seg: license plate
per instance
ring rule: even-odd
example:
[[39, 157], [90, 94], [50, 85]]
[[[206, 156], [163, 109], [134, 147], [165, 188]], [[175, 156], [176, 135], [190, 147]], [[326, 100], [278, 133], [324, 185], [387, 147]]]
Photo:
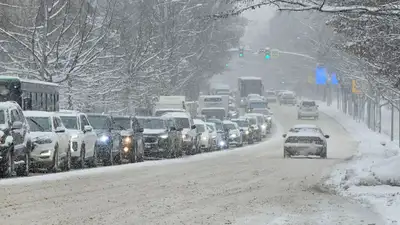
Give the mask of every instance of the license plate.
[[145, 143], [145, 148], [151, 148], [151, 144], [147, 143]]

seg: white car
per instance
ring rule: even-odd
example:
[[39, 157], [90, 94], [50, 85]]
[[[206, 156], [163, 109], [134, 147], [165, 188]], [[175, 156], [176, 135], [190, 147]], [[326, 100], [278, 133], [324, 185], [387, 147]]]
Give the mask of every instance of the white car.
[[24, 114], [29, 124], [31, 133], [30, 133], [34, 147], [31, 153], [31, 164], [35, 167], [40, 168], [44, 167], [50, 171], [55, 172], [60, 170], [66, 171], [70, 170], [71, 166], [70, 136], [67, 132], [59, 116], [52, 112], [36, 111], [24, 111]]
[[284, 158], [300, 155], [307, 156], [312, 155], [316, 155], [322, 158], [327, 158], [327, 140], [325, 140], [329, 138], [329, 135], [324, 134], [318, 126], [314, 125], [303, 124], [299, 124], [291, 128], [287, 134], [283, 134], [284, 139]]
[[190, 114], [185, 112], [172, 112], [162, 115], [161, 117], [173, 118], [177, 126], [176, 128], [182, 128], [182, 137], [183, 141], [182, 145], [187, 155], [189, 155], [193, 153], [194, 141], [196, 134], [195, 130], [195, 126], [192, 119], [191, 118]]
[[95, 150], [95, 145], [97, 138], [97, 136], [87, 118], [86, 114], [80, 112], [74, 111], [61, 111], [56, 113], [61, 119], [68, 132], [71, 136], [70, 143], [71, 141], [71, 155], [73, 163], [79, 168], [83, 168], [87, 164], [90, 166], [97, 166], [97, 153]]
[[315, 102], [316, 101], [309, 101], [303, 100], [305, 101], [302, 101], [297, 105], [298, 109], [298, 116], [297, 114], [298, 119], [301, 119], [305, 117], [311, 117], [315, 119], [318, 119], [319, 115], [318, 106]]
[[205, 123], [209, 130], [209, 132], [211, 136], [211, 138], [213, 142], [213, 150], [214, 150], [219, 147], [216, 146], [219, 146], [220, 141], [222, 141], [222, 139], [220, 135], [218, 134], [217, 129], [215, 123], [209, 122], [207, 122]]
[[207, 151], [211, 151], [213, 146], [213, 141], [212, 136], [205, 122], [201, 121], [203, 120], [194, 119], [194, 124], [196, 127], [197, 134], [200, 139], [199, 141], [200, 143], [199, 147], [203, 150]]

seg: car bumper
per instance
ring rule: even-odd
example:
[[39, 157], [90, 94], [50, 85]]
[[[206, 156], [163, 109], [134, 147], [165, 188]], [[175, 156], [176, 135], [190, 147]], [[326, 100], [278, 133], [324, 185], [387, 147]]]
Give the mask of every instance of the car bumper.
[[45, 144], [41, 145], [37, 145], [33, 150], [30, 155], [32, 164], [48, 164], [53, 162], [54, 152], [54, 146], [51, 144]]
[[281, 102], [279, 103], [284, 104], [296, 104], [296, 100], [287, 100], [283, 99], [279, 101]]
[[304, 117], [318, 117], [319, 115], [319, 113], [317, 112], [310, 112], [306, 111], [302, 111], [298, 113], [299, 116]]
[[305, 156], [312, 155], [319, 155], [325, 151], [326, 151], [326, 146], [322, 145], [318, 145], [296, 144], [285, 144], [283, 149], [291, 155], [301, 155]]

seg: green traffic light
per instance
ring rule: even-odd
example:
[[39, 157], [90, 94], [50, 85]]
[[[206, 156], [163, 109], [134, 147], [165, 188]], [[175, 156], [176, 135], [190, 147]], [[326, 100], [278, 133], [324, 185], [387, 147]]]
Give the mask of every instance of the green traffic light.
[[241, 53], [238, 55], [241, 57], [243, 57], [243, 54]]
[[272, 57], [268, 54], [266, 54], [265, 57], [265, 59], [270, 59]]

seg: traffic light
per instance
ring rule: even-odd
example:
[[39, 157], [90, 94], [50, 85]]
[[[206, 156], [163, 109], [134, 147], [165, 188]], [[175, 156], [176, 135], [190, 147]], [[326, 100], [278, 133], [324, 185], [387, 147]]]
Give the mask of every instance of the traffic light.
[[243, 57], [244, 55], [244, 51], [241, 47], [241, 49], [239, 49], [239, 57]]
[[265, 59], [267, 59], [267, 60], [271, 58], [271, 54], [270, 50], [266, 50], [265, 55]]

